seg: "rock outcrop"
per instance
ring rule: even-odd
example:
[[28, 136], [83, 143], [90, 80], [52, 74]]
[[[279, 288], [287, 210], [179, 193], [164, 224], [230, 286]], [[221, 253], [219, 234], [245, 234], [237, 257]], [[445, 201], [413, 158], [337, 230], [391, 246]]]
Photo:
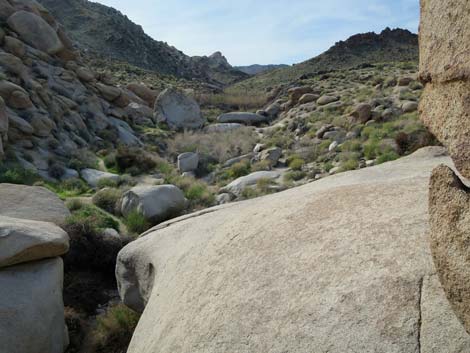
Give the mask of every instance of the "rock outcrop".
[[68, 336], [64, 318], [64, 306], [62, 298], [63, 276], [63, 263], [61, 257], [69, 250], [69, 236], [60, 228], [51, 222], [62, 224], [69, 213], [62, 201], [45, 188], [5, 184], [0, 184], [0, 298], [0, 353], [63, 353], [68, 343]]
[[167, 124], [170, 128], [175, 130], [190, 129], [198, 129], [202, 127], [205, 121], [200, 110], [198, 103], [193, 98], [188, 96], [182, 91], [172, 87], [170, 87], [162, 92], [158, 97], [155, 103], [155, 117], [158, 122]]
[[145, 185], [141, 186], [137, 186], [131, 189], [123, 195], [120, 206], [121, 212], [124, 216], [128, 216], [133, 211], [141, 213], [146, 219], [154, 223], [162, 222], [172, 217], [179, 215], [186, 205], [186, 200], [182, 191], [177, 187], [173, 185], [168, 185], [152, 186]]
[[60, 258], [36, 261], [0, 269], [0, 295], [2, 299], [0, 306], [0, 351], [7, 353], [63, 353], [68, 343], [68, 337], [64, 319], [64, 310], [62, 298], [63, 263]]
[[344, 173], [274, 195], [206, 210], [161, 224], [122, 250], [118, 258], [117, 277], [122, 298], [127, 305], [143, 313], [129, 349], [128, 353], [163, 352], [288, 352], [325, 351], [333, 353], [356, 352], [380, 352], [415, 353], [427, 347], [426, 352], [455, 353], [470, 350], [470, 339], [453, 314], [438, 283], [427, 244], [428, 216], [426, 201], [428, 197], [427, 181], [433, 168], [442, 163], [452, 165], [440, 148], [428, 148], [397, 161], [353, 172]]
[[470, 4], [464, 0], [421, 0], [422, 15], [420, 29], [420, 78], [426, 84], [420, 107], [421, 119], [448, 149], [460, 175], [443, 165], [435, 170], [431, 178], [429, 206], [431, 225], [430, 235], [432, 252], [441, 283], [454, 310], [466, 329], [470, 334], [470, 192], [461, 180], [461, 176], [470, 178], [470, 71], [469, 56], [470, 44], [468, 40], [470, 33]]
[[248, 125], [256, 125], [264, 123], [268, 123], [271, 119], [269, 116], [265, 116], [253, 113], [245, 112], [234, 112], [230, 113], [221, 114], [217, 119], [218, 122], [222, 124], [236, 123]]
[[49, 222], [62, 225], [67, 217], [70, 216], [70, 212], [61, 200], [54, 193], [47, 189], [42, 187], [35, 187], [22, 185], [6, 184], [0, 184], [0, 216], [4, 216], [21, 219]]
[[125, 87], [116, 87], [106, 74], [100, 74], [89, 69], [62, 27], [44, 6], [33, 0], [11, 1], [2, 0], [0, 10], [3, 25], [0, 30], [0, 73], [2, 77], [0, 84], [0, 159], [6, 154], [17, 159], [24, 168], [35, 171], [46, 179], [57, 180], [62, 177], [56, 173], [50, 173], [51, 165], [62, 171], [73, 159], [81, 154], [81, 150], [96, 146], [101, 148], [106, 146], [115, 148], [119, 145], [142, 145], [131, 126], [146, 124], [152, 126], [153, 122], [153, 103], [150, 96], [156, 92], [142, 87], [130, 86], [140, 93], [145, 99], [141, 98]]

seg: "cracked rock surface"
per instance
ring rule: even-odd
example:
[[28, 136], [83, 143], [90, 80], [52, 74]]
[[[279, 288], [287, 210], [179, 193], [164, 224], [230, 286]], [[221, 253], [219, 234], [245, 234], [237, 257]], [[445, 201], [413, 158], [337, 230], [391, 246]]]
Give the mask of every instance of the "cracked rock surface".
[[[186, 216], [161, 225], [126, 247], [119, 255], [117, 273], [121, 295], [127, 305], [144, 312], [129, 348], [129, 353], [192, 352], [216, 353], [225, 352], [323, 352], [334, 353], [357, 352], [417, 353], [421, 352], [458, 353], [469, 347], [470, 340], [446, 302], [444, 293], [435, 279], [435, 272], [428, 244], [428, 181], [432, 169], [441, 163], [453, 165], [440, 148], [426, 148], [409, 157], [376, 167], [345, 173], [280, 193], [261, 198], [223, 206], [192, 217]], [[453, 334], [444, 336], [443, 323]]]

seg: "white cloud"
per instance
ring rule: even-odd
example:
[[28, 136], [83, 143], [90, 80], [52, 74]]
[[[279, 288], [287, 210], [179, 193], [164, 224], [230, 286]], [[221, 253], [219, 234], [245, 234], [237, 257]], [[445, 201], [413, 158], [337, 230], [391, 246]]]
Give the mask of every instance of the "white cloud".
[[301, 61], [316, 55], [325, 50], [336, 42], [356, 33], [368, 31], [379, 31], [386, 27], [404, 27], [416, 31], [418, 18], [418, 0], [268, 0], [177, 0], [167, 1], [135, 0], [131, 1], [117, 0], [97, 0], [102, 3], [117, 8], [135, 22], [141, 25], [147, 33], [157, 40], [165, 41], [190, 55], [207, 55], [219, 50], [223, 52], [232, 64], [242, 65], [256, 63], [292, 63]]

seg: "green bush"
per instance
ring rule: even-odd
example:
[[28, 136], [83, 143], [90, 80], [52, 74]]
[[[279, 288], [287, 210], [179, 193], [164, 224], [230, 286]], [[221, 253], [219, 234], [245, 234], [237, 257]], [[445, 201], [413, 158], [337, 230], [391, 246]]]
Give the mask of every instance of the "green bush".
[[91, 343], [87, 351], [91, 353], [118, 352], [125, 352], [130, 342], [140, 317], [140, 315], [122, 304], [119, 304], [107, 310], [107, 312], [101, 315], [97, 316], [96, 325], [90, 330], [88, 339]]
[[300, 171], [305, 164], [305, 162], [303, 159], [299, 158], [293, 158], [289, 163], [289, 168], [290, 168], [295, 171]]
[[122, 146], [118, 148], [115, 159], [117, 169], [119, 173], [126, 173], [130, 174], [134, 176], [142, 174], [151, 172], [157, 165], [156, 161], [149, 153], [142, 149], [133, 147], [131, 148]]
[[271, 162], [267, 160], [263, 160], [265, 161], [261, 161], [254, 163], [251, 167], [251, 171], [253, 172], [262, 171], [266, 171], [271, 170]]
[[48, 183], [50, 182], [45, 183], [41, 182], [34, 185], [41, 185], [46, 187], [57, 194], [61, 199], [67, 199], [65, 198], [76, 197], [88, 193], [90, 190], [87, 184], [83, 180], [76, 178], [72, 178], [63, 181], [59, 183]]
[[100, 231], [108, 228], [112, 228], [119, 231], [119, 223], [111, 217], [96, 207], [92, 205], [84, 205], [75, 211], [73, 211], [71, 216], [66, 219], [66, 224], [72, 226], [74, 225], [79, 227], [86, 231], [95, 233], [99, 233]]
[[41, 178], [34, 172], [30, 170], [24, 168], [18, 165], [4, 165], [0, 167], [0, 183], [20, 184], [27, 185], [32, 185]]
[[92, 199], [93, 204], [102, 209], [110, 213], [114, 214], [116, 211], [116, 206], [118, 202], [122, 195], [121, 190], [114, 188], [104, 188], [95, 194]]
[[65, 204], [66, 206], [71, 212], [76, 211], [82, 208], [84, 205], [82, 201], [78, 199], [69, 199], [71, 200], [67, 200]]
[[78, 208], [73, 207], [72, 215], [67, 218], [64, 227], [70, 239], [70, 250], [64, 257], [64, 264], [66, 272], [75, 271], [96, 271], [110, 275], [114, 273], [117, 255], [122, 247], [122, 240], [109, 236], [103, 236], [103, 230], [110, 228], [119, 231], [119, 223], [104, 212], [92, 205], [85, 204]]
[[199, 181], [191, 177], [176, 176], [172, 176], [165, 179], [165, 183], [174, 185], [181, 189], [184, 193], [186, 198], [190, 201], [192, 208], [200, 208], [209, 207], [215, 204], [215, 196], [210, 190], [207, 184], [201, 181]]
[[377, 159], [377, 164], [380, 164], [398, 159], [399, 157], [399, 156], [396, 152], [392, 151], [387, 151], [380, 155]]
[[246, 160], [243, 160], [231, 166], [226, 172], [229, 178], [234, 179], [250, 174], [251, 170], [250, 166], [250, 162]]
[[138, 235], [143, 233], [152, 227], [152, 224], [148, 221], [147, 220], [143, 214], [136, 210], [134, 210], [127, 215], [124, 220], [124, 224], [125, 224], [129, 232], [133, 233]]
[[80, 170], [88, 168], [97, 169], [99, 165], [97, 157], [90, 151], [85, 149], [82, 149], [75, 152], [70, 160], [67, 165], [70, 169]]
[[283, 179], [287, 182], [298, 181], [306, 177], [307, 174], [305, 172], [297, 170], [295, 170], [285, 173]]
[[341, 164], [340, 169], [342, 172], [352, 170], [358, 169], [359, 165], [358, 161], [354, 159], [351, 159], [346, 161]]
[[115, 179], [109, 178], [103, 178], [98, 180], [97, 185], [98, 189], [109, 188], [116, 188], [119, 186], [120, 182], [120, 181]]

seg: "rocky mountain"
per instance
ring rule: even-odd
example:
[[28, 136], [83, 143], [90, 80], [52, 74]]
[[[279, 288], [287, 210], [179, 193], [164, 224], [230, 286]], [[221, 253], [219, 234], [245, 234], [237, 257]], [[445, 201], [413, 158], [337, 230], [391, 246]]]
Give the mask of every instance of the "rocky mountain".
[[141, 26], [134, 23], [125, 15], [113, 8], [86, 0], [38, 0], [41, 4], [45, 6], [65, 28], [70, 36], [81, 48], [89, 53], [110, 59], [126, 62], [141, 68], [156, 71], [160, 73], [190, 79], [197, 79], [214, 83], [223, 84], [233, 83], [248, 76], [228, 65], [217, 65], [218, 60], [221, 55], [206, 57], [191, 57], [167, 43], [155, 40], [146, 34]]
[[250, 75], [255, 75], [266, 72], [271, 71], [282, 68], [285, 68], [289, 66], [287, 65], [282, 65], [284, 64], [278, 65], [265, 65], [253, 64], [255, 65], [243, 66], [236, 66], [235, 68], [241, 71]]
[[327, 51], [316, 57], [301, 63], [283, 69], [267, 72], [235, 85], [235, 87], [254, 90], [258, 90], [295, 81], [299, 79], [313, 76], [319, 73], [329, 72], [333, 70], [354, 68], [363, 65], [374, 63], [418, 61], [418, 36], [407, 30], [386, 28], [379, 34], [372, 32], [361, 34], [357, 34], [344, 41], [338, 42]]

